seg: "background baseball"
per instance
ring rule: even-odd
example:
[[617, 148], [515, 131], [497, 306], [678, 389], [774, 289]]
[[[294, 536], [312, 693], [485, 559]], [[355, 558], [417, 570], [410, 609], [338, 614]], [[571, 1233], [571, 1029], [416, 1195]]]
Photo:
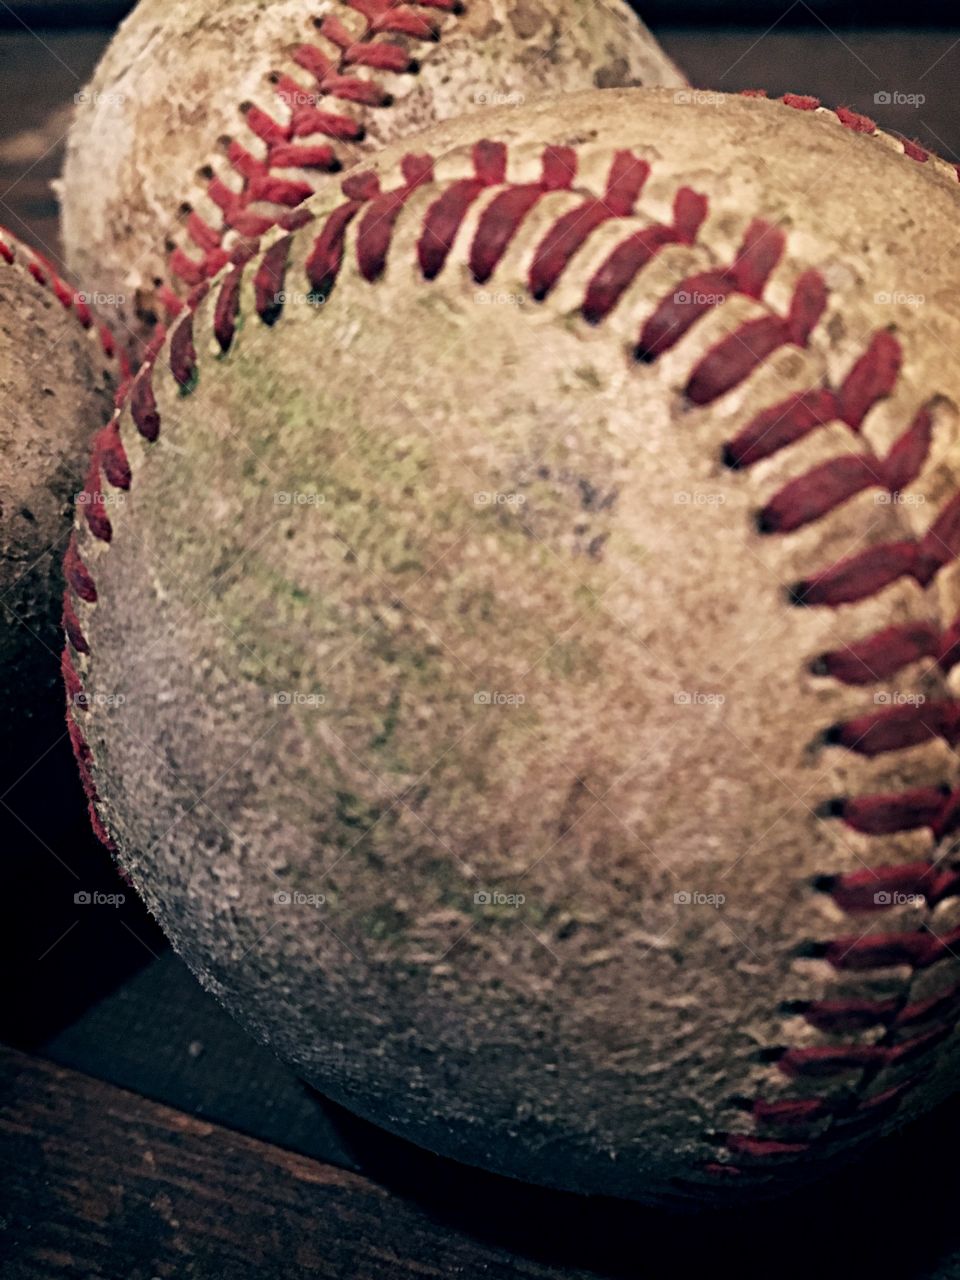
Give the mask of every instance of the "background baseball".
[[143, 0], [123, 26], [80, 100], [68, 148], [62, 191], [64, 237], [68, 264], [79, 276], [130, 299], [123, 320], [143, 337], [171, 302], [214, 271], [240, 236], [256, 235], [338, 169], [385, 144], [445, 118], [519, 104], [540, 94], [599, 86], [684, 83], [683, 77], [621, 0], [587, 3], [582, 0], [476, 0], [462, 7], [448, 0], [398, 7], [385, 2], [221, 0]]
[[59, 693], [63, 577], [61, 565], [77, 495], [82, 492], [89, 462], [89, 440], [109, 413], [120, 376], [111, 340], [100, 334], [92, 319], [92, 305], [58, 279], [53, 266], [0, 228], [0, 384], [4, 403], [0, 421], [0, 692], [0, 709], [6, 729], [0, 744], [0, 784], [5, 795], [64, 738]]

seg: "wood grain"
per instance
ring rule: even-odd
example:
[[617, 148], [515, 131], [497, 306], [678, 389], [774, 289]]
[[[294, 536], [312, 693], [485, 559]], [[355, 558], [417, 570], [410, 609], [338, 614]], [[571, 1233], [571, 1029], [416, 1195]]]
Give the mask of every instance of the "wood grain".
[[281, 1150], [72, 1072], [9, 1050], [0, 1050], [0, 1181], [6, 1226], [0, 1241], [4, 1280], [120, 1280], [181, 1280], [245, 1280], [249, 1277], [315, 1277], [319, 1280], [384, 1280], [389, 1277], [429, 1280], [482, 1276], [492, 1280], [586, 1280], [587, 1271], [560, 1271], [444, 1228], [417, 1206], [358, 1175]]

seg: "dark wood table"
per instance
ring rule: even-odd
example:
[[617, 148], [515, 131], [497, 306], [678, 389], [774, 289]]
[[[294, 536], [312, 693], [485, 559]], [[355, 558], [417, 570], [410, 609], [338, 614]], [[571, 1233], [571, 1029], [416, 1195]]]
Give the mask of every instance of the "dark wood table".
[[[0, 1028], [0, 1181], [0, 1276], [118, 1280], [228, 1280], [279, 1276], [361, 1280], [400, 1277], [647, 1277], [721, 1274], [768, 1279], [795, 1276], [960, 1279], [957, 1150], [960, 1104], [952, 1104], [822, 1187], [782, 1204], [684, 1221], [629, 1205], [548, 1193], [454, 1166], [364, 1125], [312, 1092], [265, 1050], [251, 1042], [195, 983], [132, 896], [117, 910], [77, 909], [72, 896], [79, 889], [125, 892], [107, 856], [69, 814], [76, 784], [62, 743], [63, 808], [23, 791], [6, 796], [0, 809], [0, 845], [4, 850], [4, 975], [12, 987]], [[960, 31], [836, 31], [815, 20], [807, 30], [662, 29], [663, 41], [699, 86], [805, 91], [854, 107], [957, 160], [960, 147]], [[109, 33], [14, 30], [0, 31], [0, 221], [59, 260], [56, 208], [48, 185], [59, 169], [71, 102], [90, 71]], [[921, 108], [877, 104], [876, 93], [924, 94]]]

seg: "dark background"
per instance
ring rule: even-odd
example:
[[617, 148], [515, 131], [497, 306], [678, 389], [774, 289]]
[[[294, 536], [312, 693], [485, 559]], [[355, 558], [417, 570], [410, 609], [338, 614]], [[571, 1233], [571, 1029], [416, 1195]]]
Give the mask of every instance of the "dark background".
[[[122, 1109], [114, 1086], [327, 1164], [367, 1174], [363, 1191], [377, 1211], [363, 1228], [365, 1247], [377, 1254], [380, 1216], [386, 1240], [397, 1206], [414, 1204], [432, 1235], [412, 1236], [370, 1270], [348, 1260], [323, 1273], [338, 1276], [484, 1274], [554, 1277], [729, 1274], [746, 1277], [877, 1275], [932, 1280], [960, 1278], [957, 1148], [960, 1137], [960, 1104], [952, 1104], [823, 1187], [778, 1205], [698, 1217], [693, 1223], [630, 1206], [546, 1193], [453, 1167], [359, 1123], [312, 1093], [264, 1049], [252, 1043], [195, 984], [74, 814], [79, 807], [66, 746], [60, 743], [58, 790], [29, 776], [0, 799], [0, 840], [4, 861], [2, 940], [12, 989], [0, 1022], [0, 1039], [31, 1056], [0, 1075], [14, 1116], [36, 1105], [23, 1083], [32, 1063], [53, 1062], [102, 1084], [104, 1111]], [[655, 2], [637, 7], [696, 85], [733, 91], [746, 88], [813, 93], [830, 105], [850, 105], [957, 162], [960, 157], [960, 15], [956, 4], [787, 3]], [[59, 169], [69, 108], [128, 3], [36, 3], [0, 4], [0, 222], [58, 259], [56, 208], [48, 185]], [[80, 1256], [70, 1246], [70, 1222], [60, 1224], [60, 1253], [27, 1265], [28, 1241], [50, 1230], [49, 1217], [0, 1219], [0, 1255], [11, 1275], [134, 1276], [111, 1260], [122, 1244], [148, 1261], [162, 1253], [152, 1212], [160, 1193], [147, 1197], [143, 1217], [111, 1219], [113, 1232]], [[277, 1249], [246, 1272], [228, 1269], [214, 1246], [206, 1262], [187, 1252], [178, 1268], [145, 1261], [142, 1275], [210, 1276], [300, 1274], [295, 1233], [329, 1232], [349, 1242], [357, 1224], [318, 1182], [314, 1217], [288, 1222], [274, 1205], [235, 1229], [261, 1237], [283, 1222]], [[18, 1204], [24, 1178], [55, 1182], [57, 1170], [41, 1140], [39, 1158], [27, 1140], [49, 1117], [13, 1122], [0, 1168], [4, 1188]], [[205, 1173], [211, 1220], [240, 1194], [229, 1178], [255, 1179], [264, 1146], [239, 1175], [213, 1166]], [[125, 1184], [135, 1177], [119, 1144], [105, 1171], [90, 1174], [94, 1202], [104, 1178]], [[80, 889], [127, 894], [119, 909], [77, 908], [73, 895]], [[925, 95], [921, 107], [894, 108], [874, 101], [880, 91]], [[461, 1261], [444, 1264], [444, 1240]], [[74, 1133], [81, 1150], [91, 1136]]]
[[[924, 25], [948, 26], [957, 21], [956, 6], [946, 0], [917, 0], [909, 7], [891, 0], [811, 0], [742, 0], [735, 4], [728, 0], [646, 0], [633, 6], [652, 26], [721, 24], [728, 25], [780, 21], [795, 25], [817, 25], [822, 20], [858, 26], [898, 25], [908, 23], [912, 27]], [[69, 0], [65, 3], [52, 0], [16, 0], [0, 6], [0, 26], [14, 28], [24, 21], [43, 26], [75, 27], [84, 24], [108, 24], [116, 22], [134, 6], [129, 0]]]

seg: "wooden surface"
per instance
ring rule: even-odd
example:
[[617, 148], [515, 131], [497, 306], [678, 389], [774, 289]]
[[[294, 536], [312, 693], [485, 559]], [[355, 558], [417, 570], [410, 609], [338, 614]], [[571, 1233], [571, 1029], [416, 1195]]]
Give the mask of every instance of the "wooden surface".
[[[0, 1237], [3, 1277], [149, 1280], [153, 1277], [317, 1277], [326, 1280], [383, 1280], [387, 1276], [443, 1280], [454, 1276], [555, 1280], [555, 1269], [443, 1228], [420, 1207], [358, 1175], [288, 1152], [69, 1071], [0, 1049], [0, 1170], [3, 1176], [5, 1230]], [[579, 1280], [587, 1272], [565, 1271], [568, 1280]]]
[[[77, 911], [72, 899], [76, 889], [126, 890], [104, 852], [48, 799], [23, 787], [0, 805], [0, 845], [4, 854], [4, 975], [17, 974], [0, 1025], [1, 1037], [27, 1051], [0, 1055], [0, 1276], [124, 1280], [230, 1280], [241, 1277], [515, 1276], [548, 1278], [735, 1275], [740, 1280], [873, 1275], [905, 1280], [960, 1280], [959, 1172], [953, 1155], [960, 1137], [960, 1103], [950, 1106], [825, 1186], [777, 1206], [705, 1216], [693, 1225], [632, 1206], [552, 1194], [453, 1166], [356, 1121], [308, 1089], [266, 1050], [248, 1040], [173, 956], [133, 895], [116, 912]], [[665, 44], [699, 86], [803, 90], [853, 106], [956, 159], [960, 145], [960, 33], [833, 33], [821, 26], [804, 32], [659, 29]], [[0, 221], [59, 260], [56, 209], [48, 184], [58, 171], [70, 105], [107, 38], [107, 33], [42, 32], [39, 39], [22, 31], [0, 34]], [[926, 96], [921, 109], [877, 106], [874, 94], [886, 89]]]
[[869, 1175], [851, 1180], [844, 1193], [804, 1201], [788, 1213], [770, 1206], [685, 1220], [656, 1215], [628, 1205], [560, 1196], [451, 1167], [400, 1143], [387, 1160], [390, 1142], [370, 1134], [377, 1151], [368, 1176], [284, 1149], [32, 1056], [0, 1048], [0, 1274], [7, 1280], [251, 1280], [320, 1277], [326, 1280], [387, 1280], [391, 1277], [543, 1280], [731, 1276], [739, 1280], [861, 1280], [958, 1280], [960, 1251], [955, 1242], [958, 1181], [950, 1160], [960, 1126], [955, 1116], [946, 1152], [931, 1128], [902, 1171], [902, 1188], [888, 1174], [885, 1187]]

